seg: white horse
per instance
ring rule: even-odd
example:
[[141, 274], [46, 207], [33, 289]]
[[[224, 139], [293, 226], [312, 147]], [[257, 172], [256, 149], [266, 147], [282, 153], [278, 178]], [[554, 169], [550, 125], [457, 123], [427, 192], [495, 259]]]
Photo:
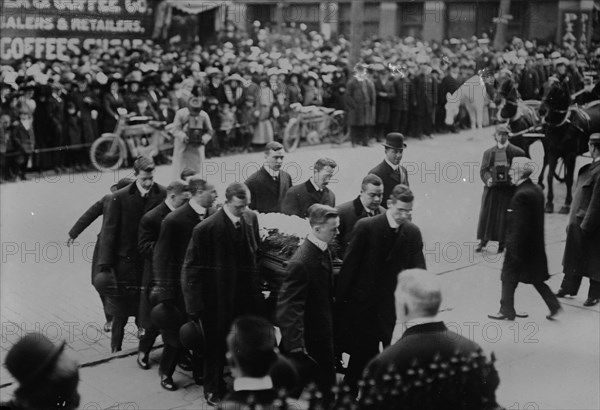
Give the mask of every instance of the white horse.
[[484, 121], [484, 110], [490, 100], [487, 94], [486, 87], [483, 78], [479, 75], [475, 75], [464, 83], [452, 94], [448, 93], [446, 95], [445, 111], [446, 111], [445, 123], [449, 126], [453, 125], [458, 114], [461, 106], [464, 106], [468, 112], [472, 128], [482, 128]]

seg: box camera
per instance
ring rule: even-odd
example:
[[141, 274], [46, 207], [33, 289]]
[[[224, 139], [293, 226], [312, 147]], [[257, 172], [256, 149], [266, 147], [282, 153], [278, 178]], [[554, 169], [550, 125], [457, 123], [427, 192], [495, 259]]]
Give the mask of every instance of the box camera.
[[492, 176], [493, 184], [496, 185], [502, 185], [509, 184], [509, 169], [507, 166], [503, 165], [498, 165], [493, 168]]

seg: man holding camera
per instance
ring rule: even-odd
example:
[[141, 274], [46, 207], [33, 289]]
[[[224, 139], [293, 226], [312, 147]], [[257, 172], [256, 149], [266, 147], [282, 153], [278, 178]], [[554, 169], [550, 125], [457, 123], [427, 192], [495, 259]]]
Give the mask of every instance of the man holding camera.
[[204, 158], [204, 146], [212, 139], [213, 128], [208, 114], [202, 110], [202, 97], [193, 97], [189, 99], [188, 106], [180, 109], [176, 113], [173, 122], [173, 128], [172, 133], [174, 137], [173, 159], [172, 163], [173, 179], [177, 179], [183, 170], [187, 168], [191, 169], [196, 172], [201, 172], [201, 163]]
[[505, 224], [507, 210], [514, 191], [514, 187], [509, 174], [513, 158], [527, 156], [523, 150], [509, 143], [508, 138], [511, 131], [507, 124], [497, 124], [495, 135], [496, 145], [484, 152], [480, 172], [480, 176], [484, 184], [484, 189], [477, 233], [477, 239], [481, 240], [476, 248], [476, 252], [480, 252], [487, 245], [488, 241], [499, 241], [498, 253], [502, 253], [504, 249]]

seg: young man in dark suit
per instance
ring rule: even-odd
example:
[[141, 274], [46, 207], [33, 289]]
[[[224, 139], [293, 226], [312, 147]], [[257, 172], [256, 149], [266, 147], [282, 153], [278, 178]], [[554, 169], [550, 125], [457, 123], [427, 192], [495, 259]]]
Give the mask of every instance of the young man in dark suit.
[[111, 342], [112, 351], [116, 352], [121, 350], [125, 327], [129, 316], [137, 316], [139, 307], [139, 289], [141, 284], [143, 261], [138, 249], [138, 238], [139, 222], [144, 214], [160, 204], [165, 199], [166, 193], [165, 188], [153, 182], [155, 165], [151, 158], [141, 156], [134, 162], [134, 169], [136, 181], [128, 186], [114, 193], [103, 222], [98, 255], [98, 264], [100, 271], [113, 273], [117, 284], [111, 295], [107, 295], [107, 307], [108, 313], [113, 315]]
[[[156, 303], [172, 303], [182, 314], [185, 310], [181, 284], [181, 272], [188, 246], [194, 227], [215, 213], [216, 209], [212, 206], [217, 197], [217, 192], [213, 185], [197, 177], [191, 177], [188, 181], [188, 190], [191, 195], [190, 200], [186, 204], [175, 210], [166, 217], [161, 225], [160, 233], [156, 243], [153, 258], [153, 281], [152, 296]], [[173, 390], [177, 388], [172, 378], [177, 362], [181, 360], [185, 353], [179, 339], [179, 334], [171, 329], [160, 329], [163, 338], [164, 346], [159, 368], [159, 373], [162, 387], [168, 390]], [[198, 352], [192, 352], [192, 370], [194, 379], [197, 384], [201, 384], [202, 370]]]
[[[482, 349], [474, 342], [449, 330], [437, 316], [442, 299], [441, 290], [437, 277], [421, 269], [410, 269], [399, 273], [395, 293], [396, 324], [391, 345], [369, 363], [365, 372], [365, 380], [373, 380], [380, 386], [385, 383], [384, 375], [393, 367], [393, 373], [404, 378], [408, 370], [417, 366], [425, 372], [429, 371], [432, 363], [445, 364], [450, 368], [454, 359], [464, 358], [467, 362], [479, 358]], [[443, 385], [437, 385], [440, 379], [434, 378], [426, 400], [429, 405], [421, 404], [425, 408], [458, 408], [497, 409], [495, 391], [499, 383], [499, 377], [492, 363], [481, 366], [473, 367], [472, 378], [465, 377], [463, 373], [457, 372], [455, 377], [449, 373]], [[415, 402], [422, 390], [415, 388], [396, 396], [401, 396], [407, 404]], [[480, 388], [463, 384], [469, 381], [475, 381]], [[394, 401], [394, 397], [384, 397], [385, 402]], [[403, 380], [405, 386], [410, 383], [410, 376]], [[405, 407], [397, 404], [391, 408]], [[456, 394], [457, 390], [466, 393]]]
[[[69, 237], [66, 243], [68, 247], [73, 244], [79, 235], [99, 217], [104, 215], [108, 212], [108, 208], [112, 200], [112, 194], [118, 190], [132, 183], [134, 179], [128, 178], [122, 178], [115, 184], [110, 187], [111, 193], [107, 194], [89, 208], [76, 222], [68, 233]], [[97, 264], [98, 254], [98, 248], [100, 240], [101, 230], [97, 236], [97, 240], [94, 249], [91, 266], [91, 280], [93, 285], [97, 273], [99, 272]], [[108, 333], [112, 330], [112, 315], [106, 313], [105, 301], [106, 297], [104, 293], [99, 293], [106, 319], [103, 330]]]
[[349, 244], [352, 232], [355, 224], [360, 219], [385, 213], [385, 209], [381, 205], [383, 193], [383, 183], [380, 177], [374, 174], [369, 174], [363, 179], [359, 196], [355, 199], [340, 205], [337, 208], [340, 218], [340, 223], [338, 239], [341, 248], [339, 256], [343, 257], [345, 250]]
[[295, 215], [305, 219], [308, 215], [308, 210], [310, 206], [317, 203], [334, 207], [335, 205], [335, 194], [327, 187], [337, 167], [336, 162], [329, 158], [321, 158], [314, 164], [314, 173], [312, 177], [304, 183], [292, 187], [288, 190], [281, 206], [282, 213], [289, 215]]
[[138, 237], [138, 249], [140, 254], [143, 258], [143, 268], [142, 285], [140, 289], [140, 299], [138, 319], [140, 327], [143, 331], [140, 340], [138, 350], [137, 362], [140, 367], [145, 370], [150, 369], [149, 358], [149, 354], [152, 348], [156, 338], [159, 334], [159, 329], [152, 323], [150, 315], [152, 305], [149, 299], [149, 295], [153, 274], [153, 269], [152, 260], [156, 242], [159, 236], [162, 221], [170, 213], [186, 203], [189, 198], [189, 194], [187, 187], [183, 181], [173, 181], [166, 188], [166, 197], [165, 201], [144, 215], [140, 222]]
[[[277, 313], [277, 322], [281, 330], [282, 337], [280, 345], [282, 352], [301, 365], [298, 370], [301, 383], [305, 386], [309, 381], [314, 381], [326, 397], [335, 382], [333, 311], [333, 292], [332, 259], [328, 247], [338, 233], [339, 217], [336, 209], [326, 205], [314, 204], [309, 209], [309, 221], [313, 231], [295, 252], [288, 264], [278, 300]], [[304, 366], [308, 363], [315, 366]]]
[[208, 405], [214, 405], [219, 402], [225, 392], [223, 373], [225, 362], [225, 338], [232, 323], [238, 316], [246, 314], [265, 315], [264, 299], [260, 291], [256, 253], [260, 242], [258, 222], [256, 214], [246, 208], [251, 199], [248, 188], [243, 184], [235, 182], [229, 185], [226, 191], [226, 202], [223, 207], [213, 215], [195, 227], [187, 250], [182, 271], [182, 287], [187, 314], [194, 320], [202, 320], [206, 339], [204, 385], [204, 392]]
[[526, 313], [516, 313], [514, 305], [514, 294], [519, 283], [525, 283], [532, 284], [544, 300], [550, 311], [547, 319], [553, 319], [561, 310], [560, 303], [545, 282], [549, 277], [548, 266], [545, 248], [544, 231], [544, 195], [542, 190], [528, 178], [533, 172], [535, 164], [526, 164], [521, 173], [521, 177], [516, 183], [516, 190], [510, 202], [507, 220], [507, 241], [506, 254], [501, 273], [502, 293], [499, 313], [487, 315], [490, 319], [505, 320], [513, 320], [517, 317], [527, 317]]
[[385, 148], [385, 158], [381, 163], [369, 171], [369, 174], [374, 174], [382, 178], [384, 189], [382, 201], [382, 206], [387, 209], [387, 202], [394, 187], [399, 184], [409, 186], [407, 170], [399, 164], [403, 155], [403, 151], [407, 146], [404, 141], [404, 136], [400, 133], [394, 132], [386, 135], [386, 139], [383, 145]]
[[365, 366], [378, 352], [380, 341], [385, 347], [390, 344], [395, 319], [393, 291], [396, 287], [397, 273], [405, 269], [418, 268], [425, 268], [422, 237], [419, 228], [410, 221], [413, 207], [413, 194], [406, 185], [398, 185], [393, 190], [385, 213], [369, 218], [363, 218], [356, 223], [337, 282], [336, 296], [337, 344], [342, 351], [350, 355], [345, 381], [353, 391], [357, 393], [357, 385]]
[[281, 212], [281, 204], [288, 190], [292, 185], [292, 180], [290, 175], [281, 169], [285, 153], [283, 145], [278, 142], [269, 142], [265, 148], [265, 163], [261, 168], [249, 177], [245, 182], [249, 189], [251, 194], [251, 200], [249, 208], [257, 211], [263, 213]]

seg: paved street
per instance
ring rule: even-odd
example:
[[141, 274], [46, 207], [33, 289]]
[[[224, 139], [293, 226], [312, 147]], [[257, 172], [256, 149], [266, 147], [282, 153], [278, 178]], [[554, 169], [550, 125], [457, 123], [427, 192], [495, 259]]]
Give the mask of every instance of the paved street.
[[[474, 254], [476, 227], [483, 185], [479, 177], [479, 163], [484, 150], [493, 144], [491, 128], [481, 131], [470, 131], [423, 141], [408, 140], [403, 159], [416, 200], [413, 220], [422, 230], [428, 269], [440, 275], [444, 287], [442, 317], [452, 329], [479, 342], [486, 352], [495, 351], [501, 382], [497, 397], [503, 405], [512, 409], [600, 409], [600, 307], [583, 308], [588, 285], [586, 280], [578, 297], [564, 300], [565, 313], [555, 323], [545, 320], [546, 307], [532, 286], [521, 285], [516, 292], [517, 309], [529, 312], [530, 317], [512, 323], [487, 320], [487, 314], [499, 310], [501, 256], [496, 255], [494, 243], [482, 254]], [[131, 356], [110, 360], [109, 337], [100, 331], [104, 322], [99, 298], [90, 283], [90, 263], [94, 243], [101, 224], [99, 220], [80, 236], [73, 248], [66, 248], [67, 232], [79, 216], [93, 203], [102, 197], [116, 180], [130, 174], [130, 169], [118, 173], [51, 176], [0, 187], [2, 260], [0, 317], [1, 323], [0, 361], [4, 362], [7, 349], [26, 332], [38, 330], [55, 340], [67, 339], [72, 354], [85, 366], [81, 372], [82, 409], [144, 409], [197, 408], [204, 405], [201, 388], [194, 385], [188, 373], [177, 373], [174, 381], [183, 387], [176, 392], [167, 392], [159, 387], [156, 362], [150, 371], [141, 371]], [[299, 184], [311, 176], [311, 166], [318, 157], [329, 156], [339, 163], [339, 171], [330, 185], [338, 204], [355, 198], [365, 173], [383, 159], [383, 148], [379, 145], [354, 149], [347, 145], [333, 148], [327, 145], [303, 148], [286, 156], [286, 169]], [[262, 153], [208, 160], [205, 166], [206, 177], [216, 184], [222, 203], [226, 185], [236, 180], [242, 181], [261, 165]], [[561, 262], [565, 239], [566, 215], [551, 214], [546, 217], [546, 240], [551, 278], [549, 285], [556, 291], [562, 279]], [[14, 386], [3, 366], [0, 371], [1, 399], [7, 398]], [[124, 355], [136, 348], [135, 324], [129, 323]], [[156, 173], [156, 182], [169, 183], [170, 168], [162, 165]], [[559, 209], [564, 199], [564, 186], [555, 184], [555, 209]], [[534, 161], [541, 163], [541, 146], [537, 142], [532, 148]], [[590, 159], [579, 158], [578, 168]]]

